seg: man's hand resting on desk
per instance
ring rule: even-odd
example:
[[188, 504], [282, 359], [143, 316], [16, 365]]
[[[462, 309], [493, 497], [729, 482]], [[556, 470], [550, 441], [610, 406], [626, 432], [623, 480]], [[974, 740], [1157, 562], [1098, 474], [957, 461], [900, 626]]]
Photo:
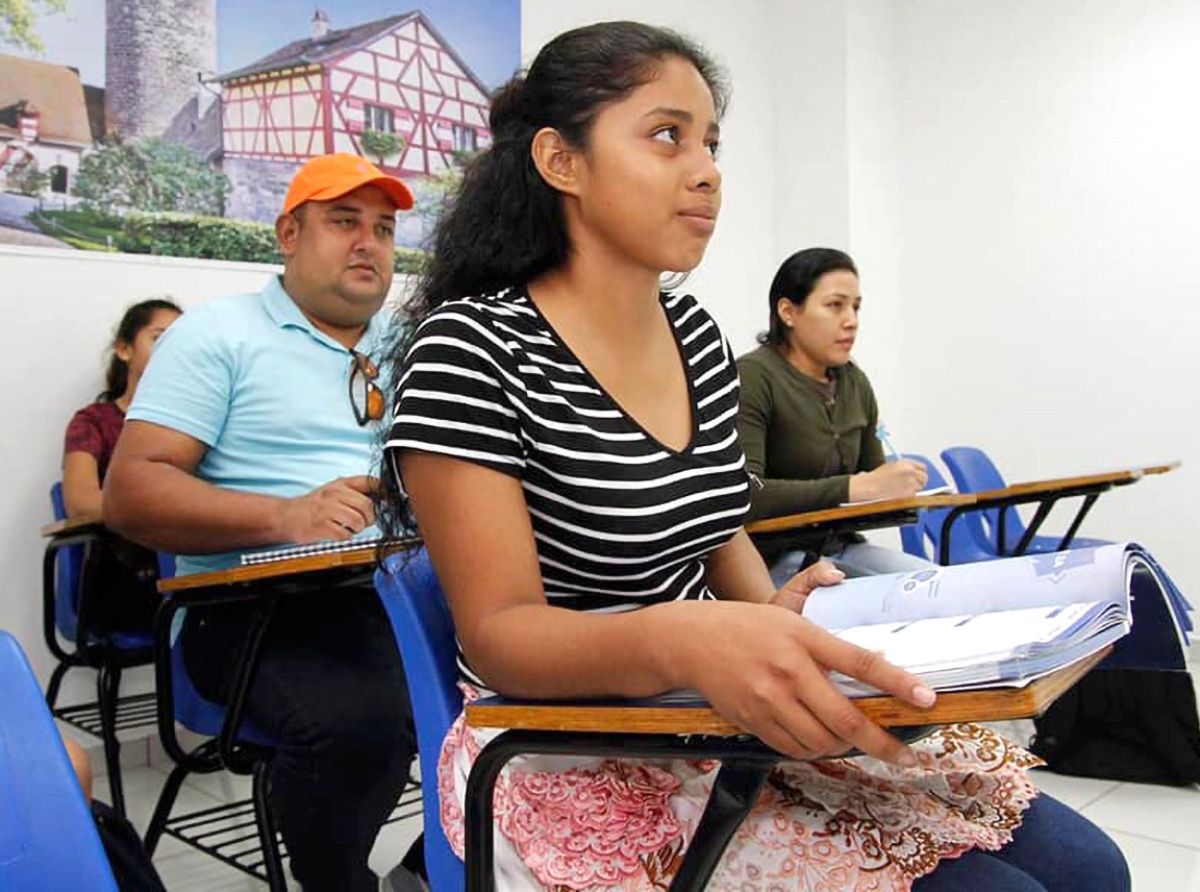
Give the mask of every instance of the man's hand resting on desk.
[[347, 540], [375, 523], [375, 504], [372, 498], [378, 491], [379, 483], [377, 478], [364, 475], [336, 479], [301, 497], [283, 500], [280, 505], [278, 523], [280, 542], [307, 544], [327, 540]]
[[884, 499], [895, 499], [912, 497], [925, 488], [928, 478], [927, 468], [920, 461], [901, 458], [885, 464], [870, 472], [862, 472], [851, 476], [849, 483], [849, 502], [857, 502]]

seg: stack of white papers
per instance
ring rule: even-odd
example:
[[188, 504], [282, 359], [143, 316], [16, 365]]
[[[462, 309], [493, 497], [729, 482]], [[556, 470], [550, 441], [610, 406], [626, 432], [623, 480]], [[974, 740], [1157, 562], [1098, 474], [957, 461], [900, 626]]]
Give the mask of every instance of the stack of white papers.
[[[1166, 601], [1178, 641], [1186, 646], [1190, 605], [1166, 582], [1154, 560], [1137, 545], [1126, 543], [894, 574], [850, 579], [840, 585], [816, 589], [805, 603], [804, 616], [839, 637], [881, 652], [887, 660], [919, 675], [937, 691], [997, 686], [1020, 687], [1110, 645], [1132, 629], [1130, 590], [1134, 573], [1145, 574], [1155, 584], [1149, 587]], [[835, 676], [840, 688], [854, 695], [877, 693], [857, 680]]]

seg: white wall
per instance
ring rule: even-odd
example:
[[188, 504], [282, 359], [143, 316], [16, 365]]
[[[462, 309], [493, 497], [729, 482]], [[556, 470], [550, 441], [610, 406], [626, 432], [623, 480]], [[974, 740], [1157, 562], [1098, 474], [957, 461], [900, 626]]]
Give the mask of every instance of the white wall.
[[903, 229], [896, 185], [900, 173], [895, 152], [900, 128], [894, 95], [895, 73], [894, 32], [898, 6], [890, 0], [859, 0], [843, 6], [847, 17], [846, 38], [846, 126], [848, 245], [859, 269], [864, 303], [861, 329], [854, 356], [871, 377], [881, 409], [881, 421], [897, 430], [907, 414], [904, 351], [900, 347], [907, 339], [907, 317], [899, 288], [900, 240], [896, 237]]
[[1184, 470], [1103, 496], [1085, 530], [1095, 536], [1139, 539], [1154, 550], [1193, 597], [1200, 596], [1200, 557], [1194, 544], [1194, 507], [1200, 499], [1200, 456], [1195, 409], [1200, 360], [1195, 341], [1200, 325], [1200, 165], [1200, 5], [1193, 0], [1059, 0], [1055, 1], [909, 0], [896, 18], [894, 90], [898, 131], [893, 142], [899, 210], [894, 232], [902, 262], [898, 286], [906, 322], [903, 343], [904, 420], [893, 425], [906, 448], [931, 452], [959, 442], [988, 447], [1011, 478], [1027, 479], [1147, 458], [1182, 457]]

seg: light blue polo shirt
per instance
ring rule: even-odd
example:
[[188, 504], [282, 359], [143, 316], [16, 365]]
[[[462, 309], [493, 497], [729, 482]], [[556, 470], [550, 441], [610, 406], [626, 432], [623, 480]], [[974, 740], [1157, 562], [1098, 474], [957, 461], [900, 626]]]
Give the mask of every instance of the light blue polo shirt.
[[[160, 337], [127, 414], [127, 420], [147, 421], [187, 434], [209, 446], [195, 474], [202, 480], [223, 488], [287, 498], [301, 496], [336, 478], [371, 473], [376, 437], [385, 421], [359, 426], [349, 397], [350, 350], [313, 326], [286, 292], [279, 277], [272, 277], [261, 292], [220, 299], [186, 312]], [[180, 575], [231, 568], [240, 564], [241, 552], [179, 556], [177, 564]], [[377, 313], [354, 349], [370, 357], [382, 371], [383, 321]]]

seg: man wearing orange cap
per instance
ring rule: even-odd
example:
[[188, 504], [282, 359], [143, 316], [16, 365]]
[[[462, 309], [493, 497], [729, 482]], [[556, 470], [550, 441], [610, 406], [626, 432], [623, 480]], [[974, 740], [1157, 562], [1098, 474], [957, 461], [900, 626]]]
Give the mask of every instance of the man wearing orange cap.
[[[243, 552], [286, 543], [304, 544], [370, 534], [374, 528], [372, 445], [389, 409], [374, 361], [382, 352], [383, 322], [377, 315], [393, 281], [395, 213], [413, 207], [406, 185], [356, 156], [336, 154], [312, 159], [294, 176], [275, 229], [285, 268], [258, 293], [217, 300], [186, 313], [158, 343], [133, 403], [106, 479], [103, 510], [108, 526], [151, 548], [177, 554], [180, 574], [224, 569], [237, 565]], [[366, 861], [378, 830], [402, 793], [415, 747], [405, 681], [391, 628], [372, 589], [325, 591], [282, 598], [266, 637], [246, 712], [250, 722], [278, 740], [270, 792], [296, 877], [308, 892], [374, 890], [377, 882]], [[189, 675], [205, 698], [226, 702], [250, 618], [248, 605], [236, 603], [187, 615], [180, 635]]]

